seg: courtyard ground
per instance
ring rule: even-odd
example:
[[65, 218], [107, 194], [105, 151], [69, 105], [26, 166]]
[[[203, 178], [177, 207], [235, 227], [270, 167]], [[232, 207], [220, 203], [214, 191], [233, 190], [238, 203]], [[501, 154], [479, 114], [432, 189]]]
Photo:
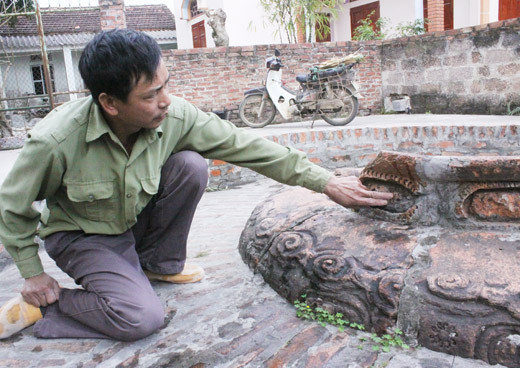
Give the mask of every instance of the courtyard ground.
[[[360, 338], [369, 334], [351, 330], [340, 332], [334, 327], [326, 327], [296, 318], [294, 307], [274, 292], [259, 275], [255, 275], [241, 260], [237, 248], [240, 234], [251, 212], [258, 203], [284, 187], [268, 178], [233, 189], [205, 193], [196, 214], [189, 239], [188, 256], [189, 262], [198, 263], [206, 269], [206, 278], [200, 283], [187, 285], [153, 284], [167, 311], [167, 323], [159, 332], [134, 343], [89, 339], [70, 339], [46, 340], [33, 338], [31, 327], [8, 339], [0, 341], [0, 367], [243, 367], [324, 367], [353, 368], [357, 367], [416, 368], [474, 368], [490, 366], [483, 362], [460, 358], [422, 348], [405, 351], [396, 349], [386, 353], [373, 352], [370, 344], [361, 342]], [[18, 293], [23, 283], [15, 267], [9, 264], [0, 273], [0, 304]], [[74, 283], [55, 266], [45, 253], [41, 252], [45, 268], [62, 286], [75, 287]], [[4, 178], [18, 151], [0, 151], [0, 182]], [[290, 126], [284, 125], [268, 127], [262, 134], [275, 134], [268, 130], [309, 130], [308, 123], [298, 123]], [[355, 119], [354, 124], [369, 124], [374, 117]], [[378, 117], [385, 119], [414, 119], [406, 115]]]

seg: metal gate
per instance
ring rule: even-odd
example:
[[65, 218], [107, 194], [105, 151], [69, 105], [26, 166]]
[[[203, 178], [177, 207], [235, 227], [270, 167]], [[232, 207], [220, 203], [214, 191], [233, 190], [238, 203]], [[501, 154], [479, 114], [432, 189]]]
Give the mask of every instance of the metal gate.
[[[60, 4], [41, 8], [39, 0], [0, 0], [0, 138], [19, 135], [25, 135], [30, 128], [56, 106], [72, 99], [88, 94], [81, 80], [76, 66], [81, 50], [63, 46], [63, 36], [57, 35], [45, 35], [45, 29], [42, 16], [58, 13], [62, 16], [66, 16], [66, 12], [77, 9], [79, 5], [67, 4]], [[53, 50], [49, 50], [49, 43]]]

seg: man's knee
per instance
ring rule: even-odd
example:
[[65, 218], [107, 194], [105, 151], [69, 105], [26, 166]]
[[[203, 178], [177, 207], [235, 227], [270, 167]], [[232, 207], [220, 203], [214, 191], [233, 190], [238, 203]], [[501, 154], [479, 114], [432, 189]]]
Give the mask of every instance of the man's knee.
[[168, 175], [174, 177], [182, 177], [184, 184], [187, 180], [190, 185], [205, 188], [208, 180], [208, 166], [205, 159], [198, 153], [191, 151], [181, 151], [170, 156], [163, 168], [163, 174], [166, 169]]
[[118, 327], [114, 329], [112, 337], [118, 340], [127, 341], [135, 341], [150, 335], [160, 329], [164, 323], [164, 310], [160, 303], [158, 302], [145, 305], [136, 305], [128, 303], [124, 303], [124, 307], [116, 305], [111, 307], [112, 311], [115, 315], [113, 319]]

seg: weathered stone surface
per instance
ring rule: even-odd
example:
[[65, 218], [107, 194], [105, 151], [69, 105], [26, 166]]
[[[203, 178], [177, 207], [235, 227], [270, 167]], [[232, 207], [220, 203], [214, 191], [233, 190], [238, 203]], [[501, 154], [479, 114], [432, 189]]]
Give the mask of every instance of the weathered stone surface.
[[511, 367], [520, 367], [520, 349], [514, 336], [520, 335], [520, 302], [518, 298], [520, 291], [520, 258], [517, 251], [520, 246], [520, 238], [506, 233], [494, 232], [447, 231], [439, 237], [436, 246], [430, 250], [431, 267], [424, 270], [414, 285], [419, 288], [423, 303], [420, 311], [421, 327], [419, 334], [419, 343], [432, 349], [462, 356], [485, 360], [491, 364], [501, 364]]
[[[243, 259], [262, 276], [279, 294], [291, 301], [306, 293], [308, 302], [334, 313], [342, 312], [348, 320], [364, 324], [368, 328], [380, 333], [397, 323], [420, 344], [434, 350], [511, 367], [520, 367], [520, 254], [520, 237], [510, 231], [520, 229], [520, 157], [451, 157], [411, 155], [384, 151], [360, 173], [360, 180], [370, 189], [394, 193], [394, 198], [384, 207], [362, 208], [355, 212], [342, 208], [321, 195], [301, 189], [292, 189], [273, 196], [255, 209], [242, 234], [239, 248]], [[354, 172], [338, 170], [338, 174]]]
[[520, 220], [520, 191], [502, 190], [497, 191], [479, 191], [475, 192], [469, 204], [469, 210], [471, 214], [483, 220], [498, 221], [505, 221]]
[[281, 295], [292, 301], [306, 293], [308, 302], [319, 304], [332, 311], [341, 311], [348, 319], [379, 331], [383, 331], [396, 322], [399, 293], [403, 285], [403, 278], [406, 271], [412, 264], [411, 252], [415, 244], [414, 232], [405, 232], [403, 228], [389, 227], [383, 222], [359, 216], [327, 199], [324, 195], [312, 193], [304, 189], [294, 189], [276, 195], [255, 209], [241, 237], [240, 252], [248, 264], [263, 275], [267, 282]]

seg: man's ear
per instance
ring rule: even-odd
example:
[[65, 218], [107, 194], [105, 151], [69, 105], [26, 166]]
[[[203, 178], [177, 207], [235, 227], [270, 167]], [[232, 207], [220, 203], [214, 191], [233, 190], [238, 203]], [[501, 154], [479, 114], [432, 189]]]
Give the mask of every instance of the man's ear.
[[98, 98], [100, 105], [107, 114], [111, 116], [117, 116], [119, 112], [118, 109], [118, 102], [117, 98], [114, 97], [107, 94], [103, 92], [98, 97]]

